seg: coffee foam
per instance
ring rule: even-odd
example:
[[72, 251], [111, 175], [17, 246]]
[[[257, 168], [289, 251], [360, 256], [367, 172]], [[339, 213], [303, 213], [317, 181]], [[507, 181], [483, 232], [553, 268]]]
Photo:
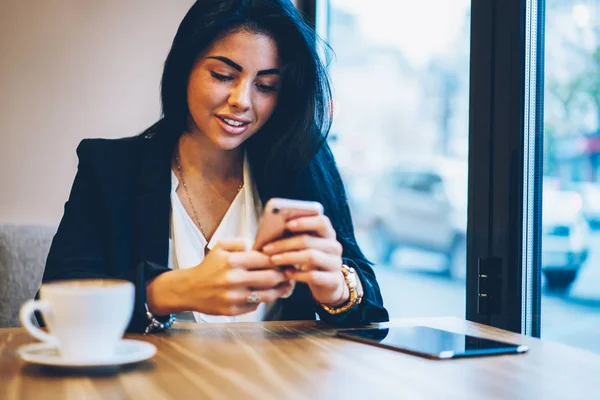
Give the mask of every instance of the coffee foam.
[[95, 288], [106, 287], [112, 287], [130, 283], [128, 281], [113, 279], [78, 279], [76, 280], [69, 280], [53, 282], [45, 285], [53, 287], [76, 288], [82, 288], [91, 287]]

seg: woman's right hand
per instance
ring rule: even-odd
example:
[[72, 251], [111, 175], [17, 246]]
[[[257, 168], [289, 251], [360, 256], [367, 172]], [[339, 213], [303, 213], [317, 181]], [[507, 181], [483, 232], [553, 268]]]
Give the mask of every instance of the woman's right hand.
[[[272, 264], [270, 257], [260, 252], [248, 250], [249, 246], [245, 239], [233, 239], [218, 242], [201, 263], [196, 267], [163, 273], [147, 285], [147, 300], [150, 310], [157, 315], [164, 315], [184, 311], [194, 311], [210, 315], [221, 315], [234, 316], [254, 311], [261, 302], [269, 303], [289, 293], [292, 284], [282, 272]], [[257, 296], [259, 303], [249, 303], [248, 298], [253, 291]]]

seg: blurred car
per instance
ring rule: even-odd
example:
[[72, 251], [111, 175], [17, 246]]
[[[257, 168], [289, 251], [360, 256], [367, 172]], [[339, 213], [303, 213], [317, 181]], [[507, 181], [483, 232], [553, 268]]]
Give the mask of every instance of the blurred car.
[[600, 229], [600, 185], [588, 182], [569, 182], [559, 185], [563, 190], [572, 191], [577, 193], [581, 196], [582, 202], [582, 211], [585, 218], [592, 229], [596, 230]]
[[408, 247], [442, 254], [445, 258], [444, 273], [457, 277], [464, 277], [466, 272], [467, 176], [467, 162], [444, 158], [428, 158], [403, 161], [387, 171], [369, 179], [370, 184], [368, 192], [363, 186], [363, 198], [357, 202], [353, 211], [361, 222], [369, 221], [367, 232], [375, 254], [376, 262], [387, 264], [391, 263], [393, 254], [399, 247]]
[[544, 187], [543, 193], [542, 216], [542, 271], [546, 279], [547, 288], [551, 290], [567, 290], [575, 279], [588, 257], [589, 251], [589, 228], [583, 214], [583, 202], [581, 197], [577, 192], [564, 191], [551, 187]]

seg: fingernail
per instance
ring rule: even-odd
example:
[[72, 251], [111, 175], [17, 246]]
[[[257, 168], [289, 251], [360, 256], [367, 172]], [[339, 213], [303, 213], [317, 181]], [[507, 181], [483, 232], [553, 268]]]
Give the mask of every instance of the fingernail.
[[267, 252], [272, 252], [275, 248], [275, 246], [271, 244], [267, 245], [263, 247], [263, 251], [269, 253]]
[[271, 257], [271, 259], [273, 262], [277, 262], [282, 260], [282, 256], [280, 255], [275, 255]]
[[291, 221], [288, 223], [288, 227], [293, 228], [297, 227], [298, 226], [298, 222], [296, 221]]

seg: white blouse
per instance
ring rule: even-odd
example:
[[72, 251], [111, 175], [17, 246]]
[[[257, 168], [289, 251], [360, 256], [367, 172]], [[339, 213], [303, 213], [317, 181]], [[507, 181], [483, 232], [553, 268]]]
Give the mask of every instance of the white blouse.
[[[169, 268], [174, 269], [191, 268], [200, 264], [205, 257], [204, 248], [212, 249], [220, 239], [245, 238], [252, 243], [257, 232], [260, 217], [262, 213], [262, 203], [253, 182], [247, 157], [245, 155], [243, 169], [244, 185], [233, 201], [208, 244], [206, 239], [191, 217], [189, 216], [176, 192], [179, 182], [175, 173], [171, 170], [171, 213], [169, 259]], [[196, 322], [221, 322], [260, 321], [275, 311], [274, 303], [269, 304], [261, 303], [255, 311], [234, 317], [210, 315], [194, 312], [193, 317]], [[178, 318], [186, 318], [183, 312]]]

